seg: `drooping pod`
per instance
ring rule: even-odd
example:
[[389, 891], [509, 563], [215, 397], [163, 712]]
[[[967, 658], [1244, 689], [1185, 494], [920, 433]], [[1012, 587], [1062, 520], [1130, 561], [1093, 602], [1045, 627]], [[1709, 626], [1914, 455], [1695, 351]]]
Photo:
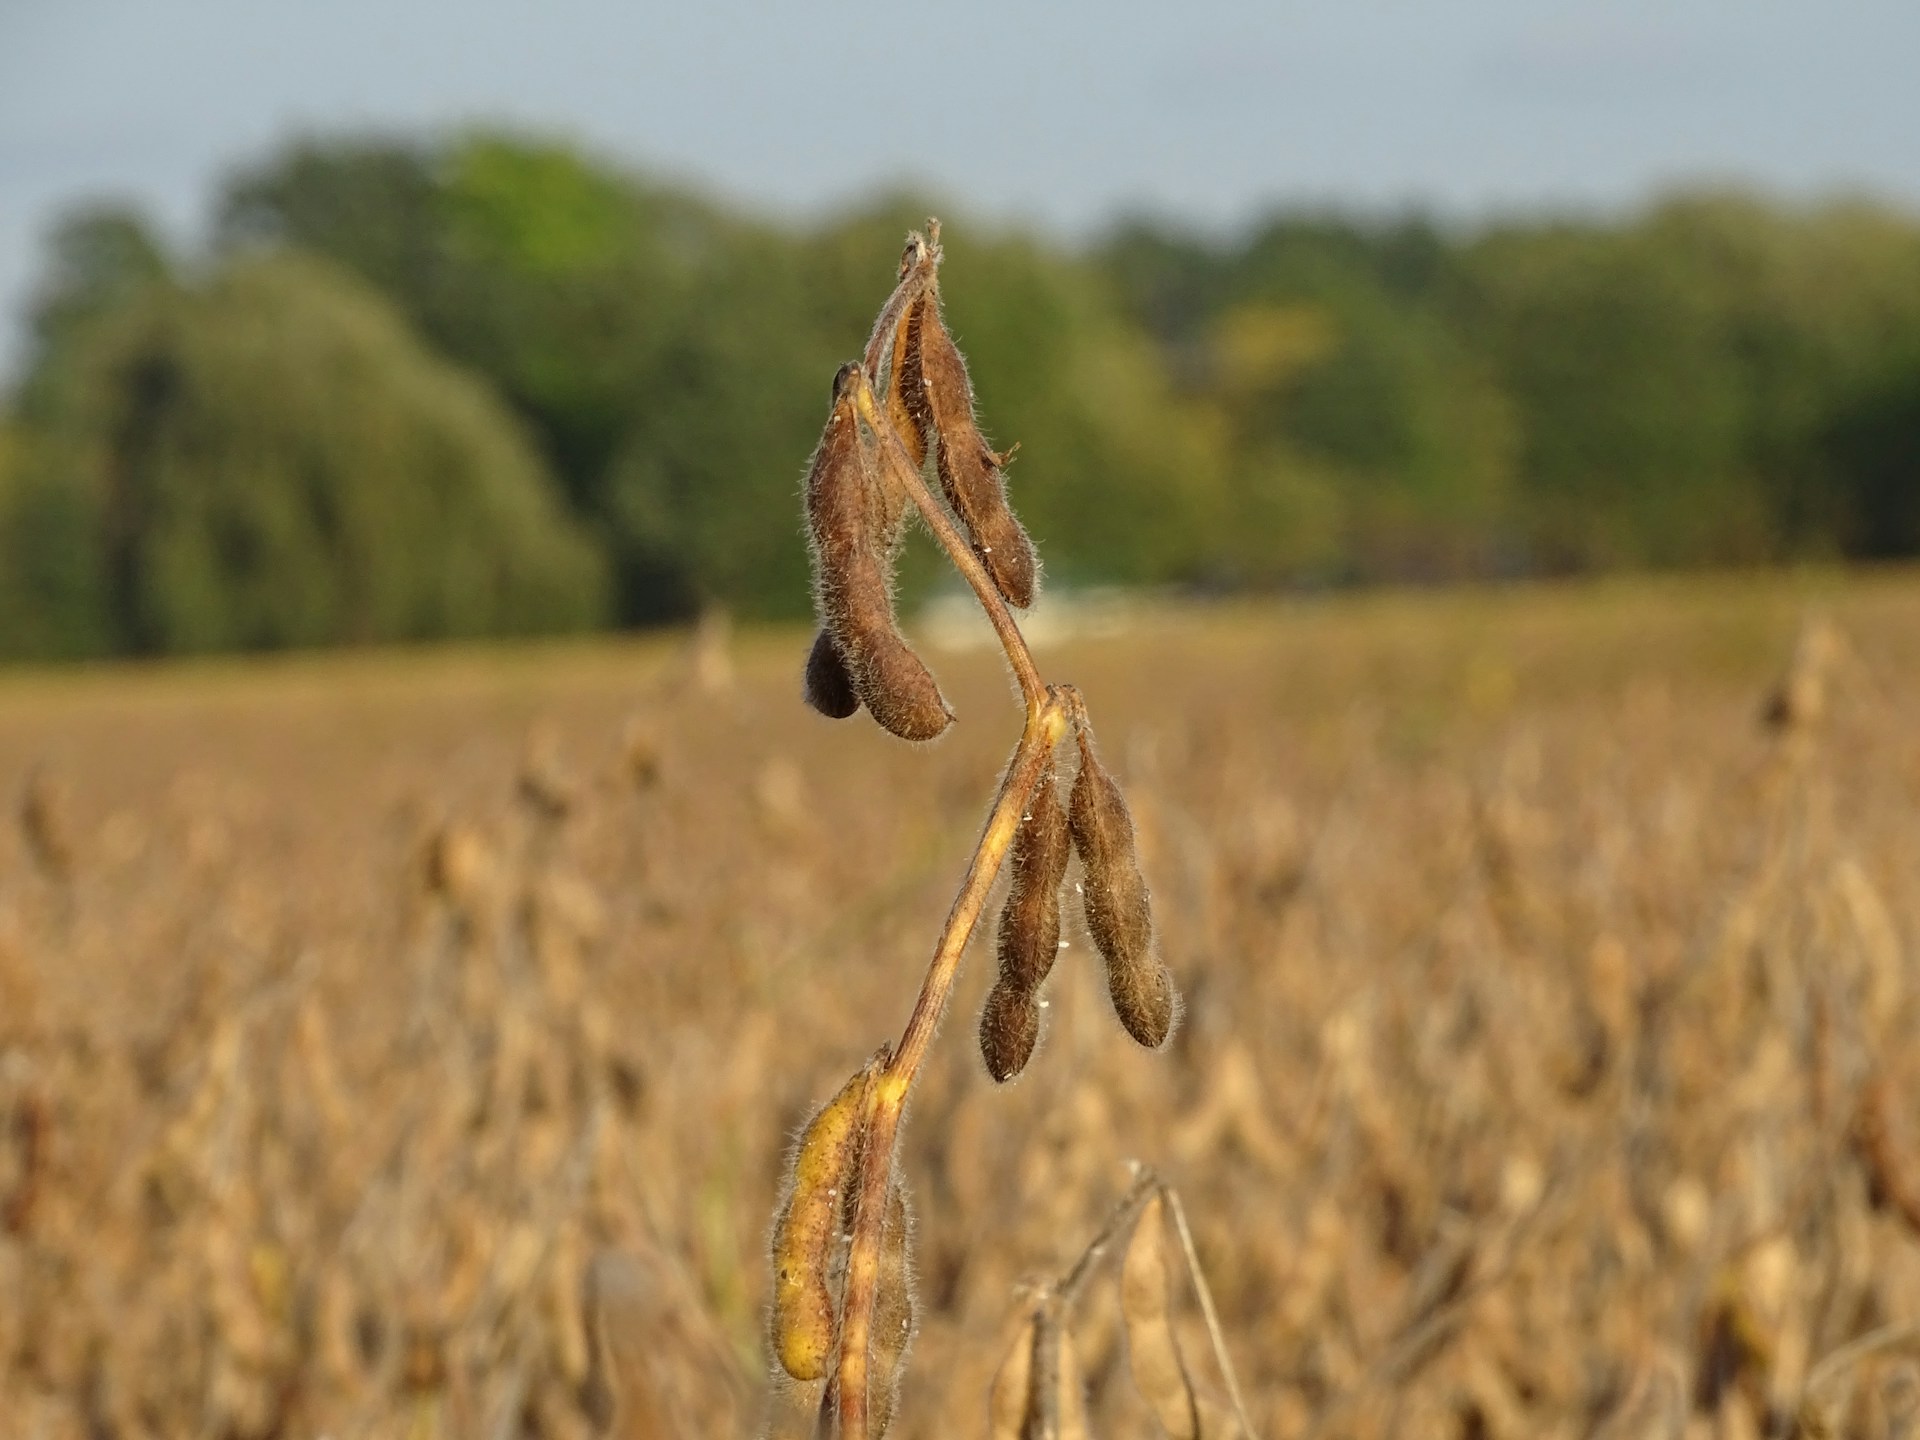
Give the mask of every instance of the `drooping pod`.
[[803, 696], [809, 707], [830, 718], [845, 719], [856, 713], [860, 704], [845, 662], [827, 631], [823, 629], [816, 634], [804, 671]]
[[1032, 605], [1037, 588], [1038, 568], [1034, 545], [1007, 502], [1003, 469], [1008, 457], [987, 446], [976, 422], [972, 389], [964, 359], [941, 319], [937, 289], [931, 286], [907, 310], [903, 321], [904, 343], [899, 346], [896, 391], [924, 446], [933, 448], [942, 489], [993, 582], [1010, 604], [1022, 608]]
[[998, 1083], [1005, 1083], [1023, 1071], [1037, 1043], [1040, 1025], [1040, 1005], [1037, 993], [1008, 985], [997, 980], [983, 1003], [979, 1024], [979, 1038], [982, 1056], [991, 1077]]
[[1036, 1434], [1051, 1433], [1059, 1440], [1087, 1440], [1089, 1433], [1084, 1383], [1070, 1333], [1056, 1319], [1050, 1324], [1040, 1311], [1035, 1311], [1020, 1329], [992, 1379], [988, 1400], [989, 1440], [1024, 1440]]
[[844, 1196], [854, 1181], [864, 1127], [866, 1093], [872, 1069], [871, 1065], [854, 1076], [809, 1122], [794, 1151], [790, 1167], [788, 1196], [775, 1227], [772, 1242], [774, 1292], [770, 1326], [773, 1349], [782, 1368], [797, 1381], [814, 1381], [825, 1376], [837, 1340], [838, 1318], [831, 1281], [834, 1244], [840, 1232]]
[[885, 1435], [896, 1412], [901, 1379], [915, 1327], [916, 1311], [911, 1254], [912, 1220], [903, 1185], [896, 1174], [890, 1189], [878, 1264], [870, 1334], [869, 1365], [870, 1382], [869, 1433], [876, 1440]]
[[1011, 848], [1009, 889], [998, 927], [999, 974], [982, 1010], [979, 1035], [983, 1058], [995, 1082], [1005, 1082], [1023, 1070], [1037, 1041], [1040, 1020], [1038, 994], [1058, 955], [1060, 932], [1060, 892], [1072, 846], [1068, 818], [1059, 798], [1054, 773], [1050, 765], [1038, 785]]
[[1085, 915], [1088, 929], [1106, 965], [1110, 997], [1124, 1029], [1143, 1046], [1157, 1049], [1171, 1033], [1179, 1001], [1170, 973], [1154, 952], [1150, 897], [1138, 865], [1131, 816], [1120, 788], [1098, 760], [1089, 727], [1082, 723], [1078, 735], [1081, 764], [1070, 798], [1069, 823], [1074, 848], [1083, 862]]
[[[812, 462], [806, 485], [806, 502], [813, 547], [816, 596], [823, 626], [842, 662], [853, 695], [893, 734], [909, 740], [929, 740], [942, 732], [953, 719], [934, 679], [900, 633], [894, 613], [892, 591], [894, 557], [904, 523], [908, 497], [901, 487], [884, 475], [875, 455], [876, 438], [862, 428], [855, 401], [869, 386], [860, 364], [848, 363], [836, 377], [833, 408]], [[843, 698], [824, 693], [821, 698], [843, 702]]]
[[1166, 1258], [1164, 1203], [1156, 1192], [1137, 1216], [1122, 1265], [1121, 1304], [1127, 1339], [1128, 1359], [1135, 1386], [1153, 1409], [1161, 1427], [1172, 1440], [1197, 1440], [1201, 1433], [1200, 1413], [1172, 1323], [1169, 1273]]

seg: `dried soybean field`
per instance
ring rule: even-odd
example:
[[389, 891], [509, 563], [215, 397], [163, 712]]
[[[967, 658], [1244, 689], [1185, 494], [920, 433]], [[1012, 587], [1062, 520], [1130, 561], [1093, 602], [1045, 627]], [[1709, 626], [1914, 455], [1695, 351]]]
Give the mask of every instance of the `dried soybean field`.
[[[1903, 1436], [1920, 1410], [1920, 773], [1920, 576], [1674, 581], [1116, 613], [1100, 629], [1035, 630], [1046, 670], [1083, 688], [1127, 789], [1185, 1019], [1164, 1054], [1122, 1036], [1077, 929], [1052, 981], [1043, 1046], [1015, 1085], [990, 1084], [971, 1030], [993, 966], [979, 939], [905, 1131], [921, 1315], [895, 1436], [986, 1436], [988, 1389], [1030, 1287], [1070, 1266], [1143, 1160], [1178, 1188], [1261, 1437]], [[996, 652], [928, 648], [960, 723], [927, 748], [807, 713], [798, 696], [806, 632], [709, 630], [695, 639], [0, 675], [0, 1436], [747, 1436], [760, 1414], [769, 1214], [792, 1131], [903, 1019], [1018, 719]], [[1158, 1435], [1129, 1381], [1110, 1278], [1089, 1288], [1072, 1319], [1095, 1435]], [[1180, 1299], [1180, 1339], [1202, 1387], [1220, 1384], [1191, 1296]]]

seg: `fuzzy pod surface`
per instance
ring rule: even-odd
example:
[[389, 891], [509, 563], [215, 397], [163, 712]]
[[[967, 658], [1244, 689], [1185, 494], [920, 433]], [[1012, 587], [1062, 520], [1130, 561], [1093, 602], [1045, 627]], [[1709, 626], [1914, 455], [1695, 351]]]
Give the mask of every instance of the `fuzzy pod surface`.
[[849, 718], [859, 710], [860, 703], [845, 662], [827, 631], [823, 629], [817, 633], [806, 662], [803, 680], [803, 698], [808, 706], [822, 715], [836, 719]]
[[886, 1433], [897, 1410], [900, 1383], [915, 1330], [916, 1304], [912, 1266], [912, 1219], [904, 1188], [897, 1175], [890, 1187], [878, 1266], [870, 1336], [870, 1433], [877, 1440]]
[[892, 592], [894, 558], [905, 520], [907, 493], [882, 473], [875, 454], [875, 438], [863, 430], [854, 400], [869, 383], [859, 364], [849, 363], [836, 376], [833, 408], [811, 464], [806, 484], [806, 505], [813, 548], [816, 599], [824, 628], [841, 659], [853, 693], [887, 731], [908, 740], [933, 739], [951, 723], [952, 715], [933, 677], [902, 636], [895, 617]]
[[1090, 934], [1105, 963], [1111, 1001], [1124, 1028], [1141, 1045], [1157, 1049], [1171, 1033], [1178, 1000], [1171, 975], [1154, 952], [1150, 896], [1138, 865], [1131, 814], [1119, 786], [1101, 764], [1087, 730], [1083, 727], [1078, 739], [1081, 762], [1071, 795], [1068, 818], [1074, 847], [1083, 862], [1085, 917]]
[[897, 270], [897, 283], [877, 315], [863, 354], [863, 365], [870, 379], [877, 385], [890, 358], [896, 358], [905, 333], [904, 320], [911, 307], [934, 283], [941, 257], [937, 242], [937, 221], [929, 221], [931, 235], [911, 231], [904, 246]]
[[909, 307], [902, 327], [905, 333], [898, 388], [909, 417], [935, 455], [937, 471], [945, 496], [971, 539], [973, 549], [1002, 595], [1016, 608], [1030, 607], [1037, 591], [1038, 565], [1034, 545], [1008, 503], [1003, 470], [1006, 458], [987, 445], [976, 423], [972, 388], [964, 359], [940, 317], [937, 291], [930, 288]]
[[892, 338], [886, 380], [886, 410], [889, 423], [898, 435], [916, 467], [923, 466], [930, 442], [929, 428], [922, 418], [925, 407], [918, 392], [920, 370], [910, 354], [917, 337], [912, 318], [924, 300], [927, 286], [923, 286], [900, 316]]
[[1058, 953], [1060, 933], [1060, 890], [1066, 873], [1072, 845], [1069, 818], [1060, 800], [1055, 775], [1050, 765], [1037, 786], [1011, 847], [1009, 887], [997, 934], [1000, 975], [1031, 991], [1048, 977]]
[[1037, 1043], [1040, 1023], [1039, 999], [1036, 993], [1009, 984], [1001, 978], [990, 990], [982, 1008], [979, 1024], [979, 1040], [982, 1058], [995, 1083], [1004, 1083], [1018, 1075], [1026, 1066]]
[[870, 1069], [862, 1069], [809, 1121], [794, 1152], [789, 1173], [790, 1190], [772, 1239], [774, 1290], [770, 1327], [774, 1351], [784, 1371], [797, 1381], [813, 1381], [825, 1376], [837, 1336], [837, 1320], [830, 1278], [833, 1247], [840, 1228], [842, 1197], [851, 1184], [860, 1151]]
[[1060, 892], [1071, 851], [1070, 825], [1051, 765], [1039, 783], [1015, 838], [1009, 862], [1011, 880], [997, 931], [999, 974], [983, 1008], [980, 1021], [980, 1043], [983, 1058], [994, 1081], [1003, 1083], [1022, 1071], [1037, 1043], [1039, 1024], [1038, 992], [1058, 957], [1060, 934]]

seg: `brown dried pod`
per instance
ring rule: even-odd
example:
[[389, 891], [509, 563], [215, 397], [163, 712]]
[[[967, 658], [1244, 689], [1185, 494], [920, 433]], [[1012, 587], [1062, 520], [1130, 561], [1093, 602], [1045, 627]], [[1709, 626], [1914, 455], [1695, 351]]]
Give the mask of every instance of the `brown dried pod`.
[[1036, 989], [1048, 976], [1057, 956], [1060, 936], [1060, 893], [1072, 847], [1069, 818], [1060, 800], [1054, 772], [1050, 765], [1038, 784], [1011, 847], [1009, 890], [998, 928], [998, 954], [1001, 977], [1013, 979], [1029, 990]]
[[859, 708], [859, 700], [845, 662], [825, 629], [817, 633], [805, 666], [803, 694], [808, 706], [828, 718], [843, 719], [852, 716]]
[[922, 286], [919, 296], [914, 299], [896, 324], [885, 377], [888, 422], [898, 435], [916, 467], [923, 467], [930, 442], [926, 426], [921, 421], [926, 406], [919, 392], [919, 367], [910, 354], [910, 348], [916, 343], [918, 329], [908, 320], [925, 301], [926, 286]]
[[1083, 722], [1078, 735], [1081, 763], [1070, 798], [1069, 823], [1074, 848], [1083, 860], [1085, 913], [1088, 929], [1105, 962], [1111, 999], [1120, 1021], [1136, 1042], [1157, 1049], [1171, 1033], [1178, 1002], [1171, 975], [1154, 953], [1150, 897], [1137, 863], [1132, 820], [1122, 791], [1098, 760], [1089, 728]]
[[990, 1386], [988, 1404], [989, 1440], [1025, 1440], [1032, 1409], [1032, 1363], [1036, 1332], [1035, 1320], [1030, 1317], [1020, 1328], [995, 1373]]
[[885, 368], [897, 355], [905, 328], [903, 322], [909, 310], [933, 283], [941, 257], [938, 220], [929, 218], [927, 233], [909, 232], [898, 268], [898, 283], [879, 312], [863, 354], [863, 364], [869, 378], [878, 388], [886, 378]]
[[798, 1381], [813, 1381], [824, 1377], [837, 1339], [838, 1321], [830, 1280], [830, 1266], [842, 1216], [842, 1198], [855, 1174], [862, 1139], [866, 1089], [872, 1069], [871, 1065], [857, 1074], [811, 1119], [795, 1149], [789, 1171], [789, 1190], [772, 1238], [774, 1293], [770, 1327], [774, 1351], [784, 1371]]
[[1049, 1324], [1038, 1310], [1022, 1326], [992, 1379], [988, 1400], [989, 1440], [1026, 1440], [1035, 1435], [1050, 1434], [1058, 1440], [1088, 1440], [1089, 1430], [1084, 1382], [1071, 1336], [1058, 1322]]
[[883, 477], [874, 453], [875, 438], [861, 428], [854, 402], [869, 382], [858, 364], [848, 363], [836, 376], [833, 410], [812, 462], [805, 491], [812, 539], [817, 602], [825, 629], [841, 657], [853, 692], [887, 731], [909, 740], [927, 740], [941, 733], [953, 718], [933, 678], [900, 633], [894, 614], [892, 592], [893, 560], [905, 519], [906, 493]]
[[973, 548], [1002, 595], [1015, 607], [1029, 607], [1036, 593], [1038, 569], [1033, 543], [1012, 511], [1006, 497], [1003, 468], [1008, 458], [989, 447], [977, 427], [970, 381], [963, 358], [940, 317], [937, 290], [931, 287], [906, 312], [895, 388], [924, 445], [934, 447], [937, 472], [948, 501], [972, 540]]
[[[904, 387], [909, 369], [907, 353], [911, 332], [906, 318], [933, 286], [939, 260], [938, 246], [917, 233], [910, 235], [900, 266], [900, 282], [881, 310], [866, 351], [865, 367], [877, 390], [885, 394], [887, 420], [902, 441], [917, 468], [925, 462], [928, 441]], [[930, 232], [937, 237], [938, 221], [929, 221]]]
[[18, 817], [21, 831], [34, 862], [49, 879], [63, 881], [70, 879], [73, 873], [75, 854], [64, 787], [42, 770], [36, 769], [29, 777], [19, 808]]
[[1058, 954], [1060, 933], [1060, 892], [1071, 849], [1068, 816], [1060, 802], [1054, 772], [1050, 767], [1041, 779], [1014, 840], [1010, 860], [1010, 885], [998, 928], [999, 975], [983, 1009], [979, 1028], [982, 1053], [992, 1078], [1001, 1083], [1020, 1073], [1030, 1057], [1039, 1032], [1038, 989], [1047, 977]]
[[1004, 1083], [1020, 1073], [1028, 1062], [1037, 1042], [1040, 1022], [1040, 1009], [1037, 995], [1033, 991], [1009, 984], [1003, 977], [991, 989], [983, 1005], [979, 1025], [979, 1040], [983, 1059], [992, 1078], [998, 1083]]
[[890, 1189], [879, 1258], [869, 1348], [870, 1384], [869, 1433], [876, 1440], [885, 1435], [896, 1412], [900, 1382], [914, 1331], [916, 1311], [911, 1258], [912, 1221], [903, 1186], [896, 1177]]
[[1136, 1388], [1153, 1409], [1161, 1426], [1173, 1440], [1198, 1440], [1201, 1430], [1199, 1409], [1172, 1324], [1163, 1200], [1155, 1193], [1138, 1214], [1122, 1265], [1121, 1304], [1127, 1339], [1129, 1366]]

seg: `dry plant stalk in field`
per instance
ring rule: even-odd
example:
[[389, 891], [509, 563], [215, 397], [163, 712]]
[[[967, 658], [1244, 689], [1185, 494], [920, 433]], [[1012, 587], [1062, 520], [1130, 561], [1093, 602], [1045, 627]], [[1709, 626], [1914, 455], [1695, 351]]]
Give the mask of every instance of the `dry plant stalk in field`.
[[[1253, 1433], [1177, 1193], [1145, 1169], [1064, 1279], [1039, 1288], [995, 1376], [989, 1399], [989, 1440], [1088, 1440], [1090, 1430], [1077, 1357], [1067, 1323], [1070, 1311], [1121, 1234], [1130, 1232], [1121, 1268], [1120, 1303], [1130, 1369], [1135, 1387], [1170, 1440], [1233, 1440]], [[1173, 1320], [1171, 1279], [1166, 1241], [1169, 1212], [1181, 1241], [1180, 1253], [1205, 1313], [1209, 1338], [1230, 1398], [1231, 1412], [1195, 1382], [1182, 1355]]]
[[[998, 930], [1000, 974], [981, 1016], [980, 1045], [992, 1078], [1003, 1083], [1025, 1068], [1039, 1036], [1042, 986], [1059, 949], [1060, 901], [1070, 846], [1082, 860], [1087, 924], [1105, 964], [1114, 1008], [1127, 1033], [1149, 1049], [1163, 1046], [1176, 1021], [1179, 996], [1155, 949], [1149, 896], [1138, 865], [1127, 801], [1099, 760], [1086, 708], [1077, 690], [1043, 681], [1011, 611], [1031, 605], [1039, 579], [1033, 544], [1006, 502], [1004, 461], [980, 435], [965, 361], [942, 323], [937, 277], [941, 256], [936, 221], [909, 237], [895, 288], [880, 312], [862, 360], [844, 365], [835, 378], [831, 412], [805, 484], [821, 629], [806, 665], [805, 698], [820, 713], [844, 719], [863, 707], [887, 730], [910, 741], [932, 739], [954, 718], [934, 679], [900, 632], [893, 608], [893, 560], [911, 506], [977, 595], [1007, 655], [1025, 704], [1025, 724], [899, 1043], [876, 1054], [809, 1123], [793, 1151], [773, 1238], [772, 1346], [777, 1363], [769, 1427], [772, 1434], [831, 1432], [850, 1440], [886, 1433], [912, 1331], [911, 1226], [896, 1160], [902, 1115], [994, 879], [1010, 854], [1014, 874]], [[1071, 731], [1080, 759], [1067, 807], [1057, 795], [1053, 752]], [[934, 498], [923, 472], [931, 466], [952, 513]]]

